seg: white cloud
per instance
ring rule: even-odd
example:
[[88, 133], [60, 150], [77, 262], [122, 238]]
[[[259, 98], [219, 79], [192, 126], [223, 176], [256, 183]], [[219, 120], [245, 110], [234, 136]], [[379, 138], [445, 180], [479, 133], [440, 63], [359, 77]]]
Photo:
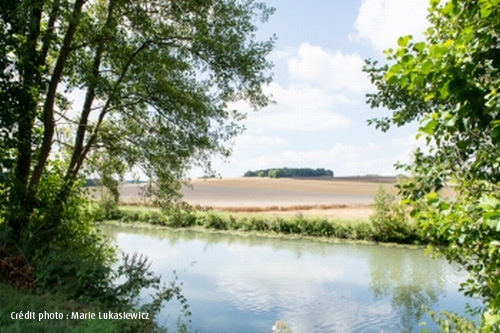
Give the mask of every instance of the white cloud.
[[373, 47], [378, 51], [382, 51], [389, 48], [393, 48], [397, 46], [397, 39], [401, 36], [410, 34], [417, 40], [423, 40], [423, 32], [428, 28], [428, 22], [426, 18], [429, 0], [363, 0], [359, 9], [358, 16], [355, 23], [355, 32], [350, 35], [351, 39], [357, 41], [364, 40], [368, 40]]
[[223, 269], [216, 273], [218, 291], [233, 299], [233, 303], [241, 309], [245, 310], [254, 308], [258, 305], [258, 309], [271, 309], [280, 299], [285, 303], [312, 303], [324, 294], [324, 284], [340, 279], [344, 273], [341, 269], [326, 267], [318, 267], [318, 265], [297, 261], [292, 265], [273, 261], [256, 263], [247, 256], [242, 260], [246, 264], [238, 267]]
[[347, 145], [338, 143], [328, 149], [324, 149], [307, 151], [287, 150], [272, 156], [264, 155], [246, 160], [244, 165], [251, 165], [254, 169], [269, 168], [278, 166], [297, 167], [312, 166], [332, 169], [337, 176], [360, 175], [370, 174], [391, 175], [396, 174], [393, 165], [397, 160], [382, 156], [385, 149], [372, 143], [368, 143], [364, 145]]
[[287, 59], [293, 56], [297, 53], [297, 49], [289, 46], [285, 48], [280, 50], [273, 50], [270, 54], [268, 59], [275, 60]]
[[261, 247], [256, 247], [249, 251], [247, 246], [243, 246], [239, 244], [232, 244], [227, 249], [227, 259], [235, 263], [231, 265], [225, 265], [222, 269], [214, 270], [214, 274], [218, 292], [223, 295], [240, 309], [245, 310], [257, 308], [261, 311], [270, 310], [278, 304], [285, 306], [291, 304], [302, 304], [313, 305], [320, 299], [325, 298], [325, 285], [335, 282], [344, 277], [349, 267], [341, 261], [336, 261], [337, 265], [325, 265], [326, 258], [322, 257], [309, 260], [301, 260], [294, 257], [293, 253], [282, 249], [275, 251], [273, 256], [268, 255], [268, 249]]
[[344, 54], [341, 50], [334, 53], [325, 50], [319, 46], [314, 46], [307, 43], [302, 43], [298, 50], [296, 56], [291, 57], [288, 61], [288, 65], [291, 81], [318, 85], [324, 88], [339, 91], [358, 94], [364, 93], [370, 90], [371, 85], [367, 76], [362, 70], [364, 62], [360, 55], [356, 54]]
[[267, 146], [280, 147], [288, 145], [288, 141], [280, 137], [276, 136], [265, 136], [267, 135], [260, 136], [245, 134], [238, 136], [235, 140], [235, 144], [241, 149], [255, 148], [257, 146]]
[[[253, 247], [251, 252], [246, 248], [235, 243], [228, 247], [228, 259], [235, 263], [215, 271], [217, 291], [239, 309], [245, 311], [273, 311], [279, 303], [278, 318], [283, 319], [286, 324], [296, 332], [311, 332], [317, 330], [319, 326], [334, 332], [350, 332], [358, 330], [366, 324], [366, 318], [382, 318], [394, 321], [395, 311], [387, 300], [377, 301], [372, 305], [361, 304], [353, 291], [363, 286], [368, 273], [361, 268], [355, 255], [345, 259], [338, 256], [323, 255], [317, 258], [307, 257], [308, 259], [296, 258], [282, 249], [275, 250], [271, 257], [263, 247]], [[331, 288], [346, 277], [350, 276], [349, 283], [351, 288]], [[341, 301], [332, 303], [332, 299]]]
[[247, 120], [250, 127], [254, 129], [261, 128], [276, 130], [282, 130], [306, 132], [321, 131], [350, 127], [350, 119], [339, 113], [334, 111], [336, 103], [342, 104], [346, 102], [347, 97], [340, 95], [331, 94], [321, 89], [304, 86], [293, 85], [285, 89], [276, 83], [272, 83], [268, 89], [277, 103], [257, 113], [250, 113]]

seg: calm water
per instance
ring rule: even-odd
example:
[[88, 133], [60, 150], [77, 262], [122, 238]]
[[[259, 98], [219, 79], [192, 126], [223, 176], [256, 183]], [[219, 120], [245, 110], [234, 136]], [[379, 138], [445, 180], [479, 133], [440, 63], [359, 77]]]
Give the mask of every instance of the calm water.
[[[429, 328], [434, 328], [430, 319], [420, 308], [424, 305], [436, 311], [443, 309], [464, 314], [467, 302], [472, 306], [480, 305], [479, 301], [467, 298], [457, 291], [466, 274], [443, 260], [434, 260], [424, 255], [423, 250], [344, 243], [325, 243], [307, 240], [276, 239], [251, 236], [247, 237], [186, 231], [168, 231], [164, 230], [106, 226], [104, 230], [122, 251], [144, 253], [153, 261], [152, 269], [167, 282], [172, 281], [174, 269], [183, 285], [183, 294], [187, 297], [192, 313], [191, 329], [203, 332], [271, 332], [272, 324], [281, 319], [295, 332], [418, 332], [423, 328], [417, 324], [426, 321]], [[160, 323], [171, 328], [176, 326], [178, 306], [169, 303], [160, 315]]]

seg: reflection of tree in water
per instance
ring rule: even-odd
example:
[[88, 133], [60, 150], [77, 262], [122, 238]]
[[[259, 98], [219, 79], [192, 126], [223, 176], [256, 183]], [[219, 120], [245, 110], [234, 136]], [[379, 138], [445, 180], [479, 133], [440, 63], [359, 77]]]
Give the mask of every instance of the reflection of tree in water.
[[369, 252], [375, 257], [369, 260], [369, 264], [371, 277], [370, 287], [376, 300], [388, 297], [391, 297], [391, 303], [401, 314], [401, 321], [402, 331], [407, 332], [411, 332], [413, 327], [422, 320], [421, 318], [424, 313], [423, 306], [430, 307], [438, 301], [438, 296], [443, 293], [444, 286], [443, 277], [443, 271], [440, 263], [422, 255], [421, 250], [410, 250], [406, 249], [402, 251], [397, 248], [388, 248], [380, 248], [380, 251], [373, 251]]
[[[424, 313], [422, 306], [433, 308], [438, 301], [438, 297], [442, 295], [446, 286], [443, 276], [446, 269], [443, 265], [443, 261], [436, 261], [424, 256], [421, 249], [398, 248], [386, 246], [353, 244], [349, 243], [331, 244], [303, 239], [294, 239], [261, 237], [248, 234], [241, 236], [222, 233], [199, 232], [190, 230], [174, 230], [146, 227], [116, 226], [104, 226], [105, 233], [113, 236], [121, 233], [148, 236], [140, 242], [150, 242], [150, 237], [169, 244], [172, 248], [176, 245], [196, 241], [206, 251], [219, 244], [234, 245], [242, 245], [246, 247], [265, 247], [274, 251], [285, 251], [293, 253], [296, 258], [300, 258], [304, 256], [309, 260], [309, 255], [323, 257], [327, 257], [329, 261], [334, 261], [333, 257], [339, 257], [341, 265], [346, 265], [346, 270], [355, 269], [354, 274], [360, 270], [359, 262], [366, 263], [370, 275], [363, 278], [369, 279], [369, 291], [376, 300], [391, 304], [400, 319], [400, 327], [398, 331], [411, 332], [422, 319]], [[359, 302], [354, 300], [352, 306], [366, 307], [365, 300]], [[161, 251], [168, 251], [170, 247], [164, 246]], [[308, 322], [312, 320], [311, 315], [307, 314]], [[328, 322], [328, 320], [318, 319], [319, 322]], [[354, 266], [349, 268], [349, 262]], [[274, 288], [272, 280], [270, 284]]]

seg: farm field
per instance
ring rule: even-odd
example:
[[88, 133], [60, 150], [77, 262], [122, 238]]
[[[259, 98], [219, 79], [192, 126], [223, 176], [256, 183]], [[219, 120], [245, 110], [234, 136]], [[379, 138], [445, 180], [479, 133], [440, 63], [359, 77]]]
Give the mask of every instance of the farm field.
[[[227, 211], [237, 214], [246, 214], [250, 213], [283, 215], [304, 214], [302, 215], [349, 218], [367, 218], [372, 214], [373, 197], [380, 185], [390, 189], [394, 187], [395, 179], [389, 177], [377, 178], [356, 177], [348, 178], [343, 178], [297, 179], [285, 178], [274, 179], [266, 178], [244, 178], [200, 179], [190, 181], [188, 186], [183, 186], [182, 191], [185, 201], [190, 204], [213, 208], [214, 210]], [[127, 184], [120, 187], [121, 201], [125, 203], [134, 203], [141, 202], [140, 191], [140, 185]]]

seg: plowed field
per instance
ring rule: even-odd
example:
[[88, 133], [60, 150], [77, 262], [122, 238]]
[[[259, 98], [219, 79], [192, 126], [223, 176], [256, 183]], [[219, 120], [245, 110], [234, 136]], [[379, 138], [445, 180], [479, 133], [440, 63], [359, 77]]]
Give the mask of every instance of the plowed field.
[[[393, 188], [393, 178], [379, 178], [373, 179], [352, 177], [354, 178], [309, 179], [293, 179], [283, 178], [279, 179], [259, 178], [233, 178], [198, 180], [190, 181], [191, 187], [183, 187], [182, 191], [185, 201], [193, 205], [208, 207], [218, 210], [244, 213], [255, 212], [280, 215], [301, 214], [307, 215], [349, 217], [353, 218], [368, 217], [372, 212], [373, 197], [379, 186]], [[140, 185], [125, 185], [120, 188], [122, 202], [128, 203], [141, 201], [139, 193]]]

